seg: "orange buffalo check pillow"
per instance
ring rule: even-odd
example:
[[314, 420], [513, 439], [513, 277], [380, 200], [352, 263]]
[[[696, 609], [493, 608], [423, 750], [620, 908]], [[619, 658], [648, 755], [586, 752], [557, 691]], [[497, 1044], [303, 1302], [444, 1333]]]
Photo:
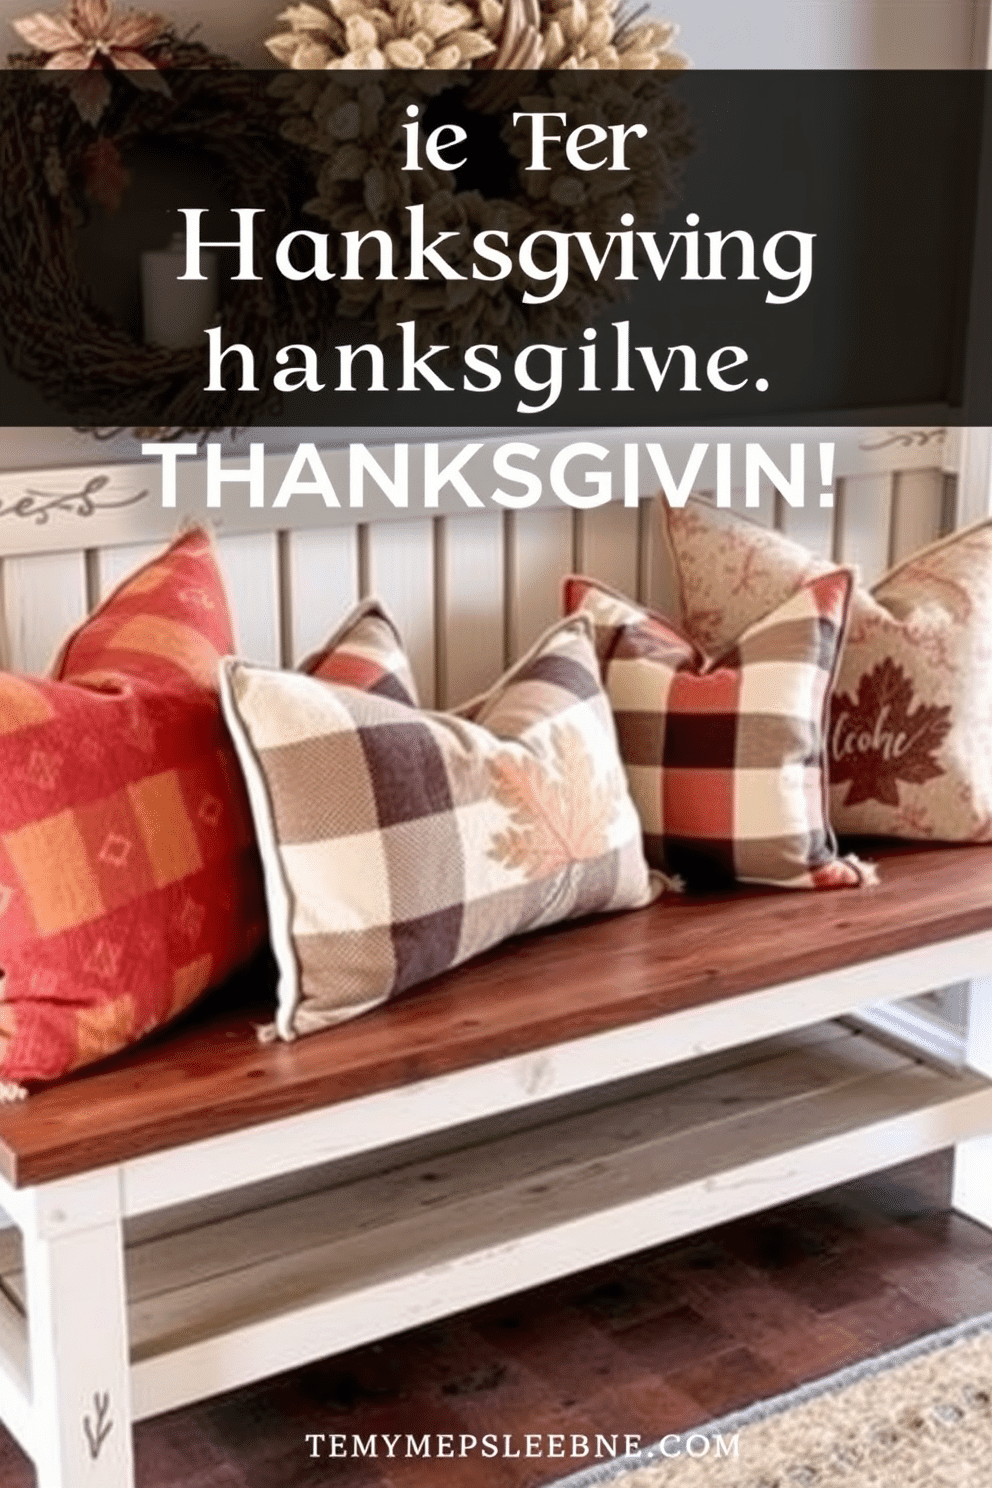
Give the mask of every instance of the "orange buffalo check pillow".
[[[857, 585], [853, 593], [846, 646], [834, 690], [829, 728], [830, 818], [840, 833], [967, 841], [992, 841], [992, 521], [986, 520], [943, 539], [903, 560], [868, 590]], [[827, 566], [781, 535], [698, 501], [676, 511], [660, 500], [662, 523], [680, 586], [686, 630], [705, 649], [722, 648], [743, 629], [784, 601], [810, 574]]]
[[350, 686], [415, 707], [419, 705], [415, 681], [397, 628], [378, 600], [370, 598], [359, 603], [346, 617], [321, 650], [308, 657], [298, 669], [328, 682]]
[[667, 621], [593, 580], [574, 576], [564, 581], [565, 610], [589, 614], [595, 626], [597, 652], [616, 721], [621, 755], [644, 831], [648, 862], [685, 878], [691, 886], [709, 887], [735, 880], [796, 888], [834, 888], [870, 881], [873, 875], [853, 858], [839, 859], [826, 813], [825, 720], [828, 697], [843, 638], [852, 575], [836, 570], [811, 581], [771, 614], [751, 627], [720, 655], [709, 659]]
[[252, 955], [263, 938], [265, 924], [260, 872], [241, 775], [221, 715], [216, 681], [219, 658], [234, 647], [231, 617], [210, 539], [193, 530], [123, 583], [67, 641], [47, 679], [0, 673], [0, 1074], [10, 1093], [16, 1082], [51, 1079], [121, 1048], [173, 1017]]

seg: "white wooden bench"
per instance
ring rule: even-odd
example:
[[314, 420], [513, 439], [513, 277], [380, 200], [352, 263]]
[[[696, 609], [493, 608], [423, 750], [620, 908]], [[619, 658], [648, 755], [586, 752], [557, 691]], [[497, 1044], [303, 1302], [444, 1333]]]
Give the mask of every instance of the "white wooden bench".
[[[130, 1422], [528, 1285], [946, 1146], [956, 1147], [954, 1202], [961, 1211], [992, 1224], [992, 981], [992, 875], [988, 849], [884, 849], [878, 889], [811, 895], [752, 891], [673, 902], [516, 941], [347, 1026], [285, 1046], [259, 1045], [254, 1029], [272, 1010], [264, 976], [236, 988], [130, 1054], [0, 1111], [0, 1204], [14, 1224], [0, 1239], [0, 1417], [37, 1463], [40, 1488], [128, 1488], [133, 1480]], [[444, 516], [322, 531], [224, 536], [221, 548], [252, 654], [290, 660], [320, 638], [357, 588], [380, 591], [408, 630], [425, 695], [443, 703], [471, 691], [552, 616], [559, 574], [577, 565], [631, 590], [649, 591], [656, 568], [646, 516], [607, 507], [600, 511]], [[39, 665], [39, 635], [68, 621], [138, 556], [139, 518], [126, 506], [79, 521], [4, 528], [3, 588], [16, 662]], [[825, 532], [838, 555], [914, 547], [946, 517], [949, 473], [925, 443], [889, 446], [890, 465], [845, 470]], [[849, 1020], [861, 1010], [949, 985], [970, 983], [960, 1066], [893, 1046], [894, 1019]], [[54, 494], [80, 473], [0, 477], [0, 515], [19, 481]], [[125, 493], [150, 472], [122, 469], [99, 492]]]

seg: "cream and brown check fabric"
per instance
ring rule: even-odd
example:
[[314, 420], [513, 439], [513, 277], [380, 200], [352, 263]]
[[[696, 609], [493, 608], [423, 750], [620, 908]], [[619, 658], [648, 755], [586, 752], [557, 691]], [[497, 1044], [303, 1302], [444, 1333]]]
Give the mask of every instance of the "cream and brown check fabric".
[[762, 618], [721, 654], [710, 659], [665, 620], [593, 580], [574, 576], [564, 582], [564, 608], [593, 618], [606, 687], [615, 713], [622, 759], [644, 828], [648, 862], [685, 878], [691, 887], [715, 887], [735, 880], [795, 888], [831, 888], [868, 882], [872, 875], [856, 860], [839, 858], [827, 816], [826, 721], [829, 696], [843, 638], [852, 575], [846, 570], [834, 570], [809, 582], [771, 614]]
[[265, 869], [272, 938], [280, 972], [277, 1028], [285, 1038], [327, 1026], [361, 1012], [513, 935], [574, 916], [644, 906], [654, 892], [618, 753], [608, 700], [602, 690], [589, 619], [581, 615], [560, 623], [489, 692], [456, 715], [422, 711], [394, 698], [230, 659], [222, 667], [222, 698], [247, 783]]

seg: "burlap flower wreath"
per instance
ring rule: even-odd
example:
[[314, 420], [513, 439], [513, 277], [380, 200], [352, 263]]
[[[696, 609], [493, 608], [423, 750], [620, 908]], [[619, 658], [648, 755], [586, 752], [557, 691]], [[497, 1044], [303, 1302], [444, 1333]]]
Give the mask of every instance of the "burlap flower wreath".
[[266, 46], [283, 65], [296, 69], [427, 69], [448, 71], [481, 67], [518, 70], [559, 69], [679, 70], [689, 65], [684, 57], [670, 49], [678, 27], [667, 21], [636, 22], [627, 16], [619, 0], [477, 0], [472, 6], [460, 0], [381, 0], [330, 0], [328, 12], [308, 3], [293, 4], [279, 16], [290, 28], [267, 39]]
[[[664, 21], [636, 23], [616, 0], [478, 0], [471, 6], [458, 0], [329, 0], [329, 13], [309, 4], [293, 5], [280, 16], [290, 27], [266, 42], [272, 53], [292, 70], [272, 82], [286, 114], [285, 134], [315, 157], [317, 190], [306, 209], [339, 231], [385, 228], [400, 249], [396, 282], [338, 281], [340, 313], [374, 318], [380, 339], [395, 337], [398, 322], [426, 316], [432, 339], [462, 347], [479, 340], [514, 348], [539, 325], [541, 339], [566, 339], [624, 290], [609, 276], [596, 281], [578, 264], [564, 293], [536, 313], [519, 302], [527, 282], [518, 264], [509, 279], [496, 283], [474, 280], [407, 283], [402, 268], [410, 205], [423, 202], [428, 233], [458, 232], [445, 248], [446, 261], [465, 272], [473, 235], [487, 228], [504, 229], [514, 238], [541, 230], [611, 232], [625, 225], [650, 226], [675, 193], [681, 162], [692, 146], [685, 111], [677, 98], [649, 78], [657, 70], [678, 71], [690, 64], [669, 46], [678, 28]], [[409, 104], [426, 110], [431, 98], [453, 86], [442, 70], [458, 72], [466, 110], [488, 113], [501, 103], [498, 70], [545, 69], [527, 83], [540, 96], [527, 102], [513, 92], [514, 106], [556, 109], [579, 105], [583, 122], [607, 125], [645, 123], [649, 132], [635, 171], [624, 177], [602, 171], [582, 180], [569, 169], [537, 173], [517, 171], [513, 157], [526, 147], [504, 127], [494, 145], [504, 158], [493, 180], [514, 178], [511, 190], [461, 189], [453, 175], [428, 166], [413, 174], [402, 169], [401, 130]], [[580, 74], [587, 70], [615, 73], [613, 83], [601, 78], [592, 97]], [[389, 72], [381, 81], [364, 75], [372, 68]]]
[[[172, 349], [138, 342], [99, 307], [77, 264], [77, 237], [94, 207], [114, 208], [129, 183], [128, 151], [143, 140], [172, 141], [178, 149], [199, 152], [238, 203], [263, 207], [258, 234], [258, 254], [271, 257], [279, 237], [297, 225], [312, 178], [306, 165], [280, 136], [277, 105], [238, 64], [200, 44], [177, 38], [164, 21], [152, 39], [142, 38], [143, 72], [129, 56], [112, 55], [109, 41], [90, 38], [86, 23], [111, 14], [104, 0], [77, 0], [65, 18], [31, 17], [28, 25], [54, 20], [78, 27], [92, 52], [67, 56], [40, 51], [10, 56], [0, 109], [0, 339], [12, 370], [58, 405], [73, 422], [100, 430], [112, 408], [116, 425], [143, 433], [149, 407], [160, 413], [154, 432], [178, 434], [246, 424], [275, 411], [273, 401], [257, 394], [228, 392], [219, 411], [216, 395], [203, 394], [203, 347]], [[320, 299], [304, 285], [288, 288], [280, 275], [266, 274], [261, 281], [242, 284], [221, 311], [225, 342], [246, 341], [266, 352], [288, 339], [307, 339]], [[159, 19], [131, 11], [119, 19], [133, 24]]]

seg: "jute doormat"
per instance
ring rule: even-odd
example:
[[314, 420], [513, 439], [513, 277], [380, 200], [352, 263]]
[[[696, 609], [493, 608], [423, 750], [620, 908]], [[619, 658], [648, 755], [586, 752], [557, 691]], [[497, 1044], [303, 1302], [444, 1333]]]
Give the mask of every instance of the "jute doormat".
[[560, 1481], [551, 1488], [754, 1488], [992, 1488], [992, 1317], [991, 1313], [698, 1428], [679, 1437], [657, 1445], [633, 1457], [594, 1467]]

